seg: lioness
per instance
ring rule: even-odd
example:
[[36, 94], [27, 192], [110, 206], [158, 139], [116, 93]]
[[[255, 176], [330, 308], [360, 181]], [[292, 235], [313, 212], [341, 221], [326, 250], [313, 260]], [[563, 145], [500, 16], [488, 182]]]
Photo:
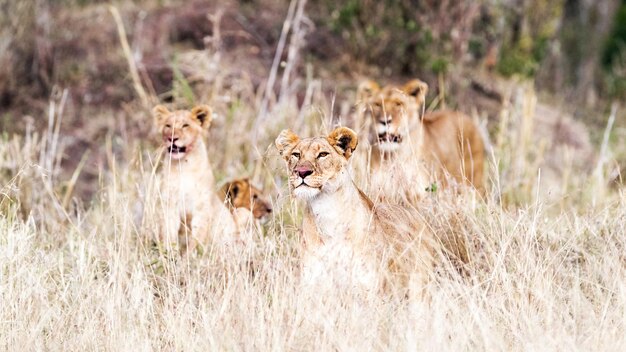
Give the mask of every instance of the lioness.
[[[432, 242], [431, 233], [404, 208], [374, 204], [354, 183], [348, 171], [348, 162], [358, 143], [356, 132], [341, 126], [325, 137], [301, 138], [289, 130], [283, 130], [275, 141], [276, 147], [286, 162], [289, 174], [289, 184], [292, 194], [305, 203], [302, 227], [304, 252], [303, 263], [303, 278], [306, 283], [320, 278], [327, 282], [348, 283], [369, 289], [381, 288], [400, 282], [405, 285], [409, 277], [423, 284], [433, 264]], [[389, 277], [385, 274], [394, 273]]]
[[164, 152], [164, 161], [160, 189], [162, 202], [164, 226], [161, 230], [161, 239], [169, 249], [176, 246], [181, 225], [186, 225], [191, 231], [186, 250], [189, 254], [199, 244], [205, 245], [211, 242], [213, 234], [219, 234], [218, 241], [229, 241], [231, 236], [237, 234], [234, 220], [227, 208], [219, 199], [214, 188], [214, 177], [210, 167], [209, 159], [203, 139], [210, 125], [212, 114], [211, 109], [205, 105], [199, 105], [190, 110], [169, 111], [164, 105], [157, 105], [153, 110], [155, 121], [162, 138], [162, 148]]
[[479, 191], [483, 192], [484, 152], [484, 143], [477, 128], [469, 117], [459, 112], [446, 110], [424, 113], [424, 105], [428, 87], [426, 83], [416, 79], [410, 81], [401, 87], [390, 85], [380, 88], [373, 80], [361, 83], [357, 93], [358, 104], [364, 107], [366, 120], [369, 116], [370, 131], [369, 140], [372, 146], [370, 165], [372, 173], [372, 185], [384, 193], [390, 191], [383, 189], [385, 185], [392, 185], [396, 190], [400, 184], [406, 189], [409, 198], [420, 198], [426, 190], [435, 190], [434, 185], [447, 186], [452, 183], [473, 185]]

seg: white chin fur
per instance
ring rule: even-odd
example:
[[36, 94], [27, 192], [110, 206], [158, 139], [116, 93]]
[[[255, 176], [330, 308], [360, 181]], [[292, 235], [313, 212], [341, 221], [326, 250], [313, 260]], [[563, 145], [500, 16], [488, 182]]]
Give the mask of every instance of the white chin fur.
[[399, 143], [391, 142], [379, 142], [378, 144], [378, 148], [380, 151], [387, 152], [394, 152], [401, 148]]
[[321, 191], [317, 188], [313, 188], [305, 185], [301, 185], [293, 190], [293, 193], [295, 197], [299, 199], [308, 200], [313, 198], [320, 194]]
[[173, 160], [179, 160], [183, 158], [187, 154], [185, 153], [168, 153], [168, 157], [172, 159]]

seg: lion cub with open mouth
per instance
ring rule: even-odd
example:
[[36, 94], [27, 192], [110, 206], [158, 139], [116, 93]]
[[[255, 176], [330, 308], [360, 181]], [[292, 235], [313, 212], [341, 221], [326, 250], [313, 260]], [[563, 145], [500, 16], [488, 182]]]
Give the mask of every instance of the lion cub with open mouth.
[[164, 152], [164, 159], [160, 189], [163, 227], [161, 231], [161, 240], [169, 250], [177, 246], [179, 233], [184, 228], [190, 229], [190, 233], [185, 234], [187, 253], [191, 253], [198, 244], [206, 245], [236, 240], [236, 227], [234, 219], [224, 204], [218, 198], [214, 185], [214, 179], [204, 141], [212, 119], [212, 111], [207, 105], [199, 105], [190, 110], [169, 111], [164, 105], [157, 105], [153, 110], [155, 121], [162, 138], [162, 148]]
[[385, 205], [375, 205], [354, 183], [348, 171], [348, 162], [358, 143], [356, 132], [340, 126], [325, 137], [301, 138], [289, 130], [282, 131], [275, 141], [276, 147], [286, 162], [289, 175], [289, 184], [292, 194], [305, 203], [302, 228], [304, 252], [302, 274], [304, 283], [330, 283], [360, 287], [368, 290], [392, 287], [399, 283], [403, 288], [416, 282], [421, 290], [433, 266], [433, 239], [427, 229], [407, 209]]

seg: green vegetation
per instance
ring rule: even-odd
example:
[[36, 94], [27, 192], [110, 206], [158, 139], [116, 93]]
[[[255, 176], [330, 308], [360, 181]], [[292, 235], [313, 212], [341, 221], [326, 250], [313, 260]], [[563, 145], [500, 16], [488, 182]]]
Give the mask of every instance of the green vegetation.
[[446, 71], [451, 60], [453, 41], [447, 32], [433, 33], [432, 29], [420, 14], [427, 13], [428, 5], [417, 5], [408, 1], [396, 1], [382, 2], [367, 0], [363, 1], [353, 0], [343, 0], [341, 1], [325, 1], [322, 6], [311, 8], [312, 13], [320, 24], [328, 27], [345, 42], [347, 48], [354, 56], [367, 63], [384, 66], [392, 71], [407, 74], [412, 74], [429, 72], [437, 74]]
[[618, 97], [626, 97], [626, 1], [622, 0], [615, 17], [613, 28], [606, 45], [602, 58], [602, 63], [606, 79], [606, 84], [610, 95]]

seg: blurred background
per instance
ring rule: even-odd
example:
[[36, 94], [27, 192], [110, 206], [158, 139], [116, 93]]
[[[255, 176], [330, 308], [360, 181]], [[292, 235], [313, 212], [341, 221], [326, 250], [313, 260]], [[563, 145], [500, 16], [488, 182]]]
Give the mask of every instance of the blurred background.
[[[237, 136], [238, 131], [227, 132], [228, 127], [264, 127], [268, 136], [256, 140], [268, 144], [287, 117], [274, 127], [271, 115], [301, 115], [307, 106], [315, 106], [332, 121], [346, 122], [353, 111], [355, 88], [362, 79], [371, 78], [384, 84], [418, 77], [428, 83], [430, 108], [455, 107], [475, 117], [483, 126], [493, 145], [502, 147], [502, 128], [527, 128], [528, 148], [537, 155], [538, 164], [546, 163], [562, 176], [565, 160], [572, 164], [566, 169], [590, 173], [599, 162], [609, 165], [606, 177], [608, 183], [619, 184], [626, 155], [624, 144], [626, 122], [619, 106], [626, 94], [626, 0], [488, 0], [466, 1], [352, 0], [256, 0], [188, 1], [166, 0], [125, 1], [67, 0], [0, 1], [0, 128], [8, 135], [58, 129], [63, 148], [59, 161], [59, 179], [67, 180], [77, 173], [74, 194], [88, 200], [97, 190], [99, 174], [111, 167], [110, 155], [129, 161], [134, 157], [125, 153], [131, 140], [148, 140], [152, 129], [149, 108], [158, 101], [186, 107], [198, 102], [210, 102], [224, 119], [215, 128]], [[245, 141], [219, 150], [227, 155], [243, 155], [237, 167], [217, 158], [214, 167], [228, 170], [217, 178], [253, 171], [248, 165], [268, 146], [246, 147]], [[533, 126], [502, 121], [509, 106], [532, 110]], [[604, 138], [612, 148], [611, 155], [599, 153]]]

